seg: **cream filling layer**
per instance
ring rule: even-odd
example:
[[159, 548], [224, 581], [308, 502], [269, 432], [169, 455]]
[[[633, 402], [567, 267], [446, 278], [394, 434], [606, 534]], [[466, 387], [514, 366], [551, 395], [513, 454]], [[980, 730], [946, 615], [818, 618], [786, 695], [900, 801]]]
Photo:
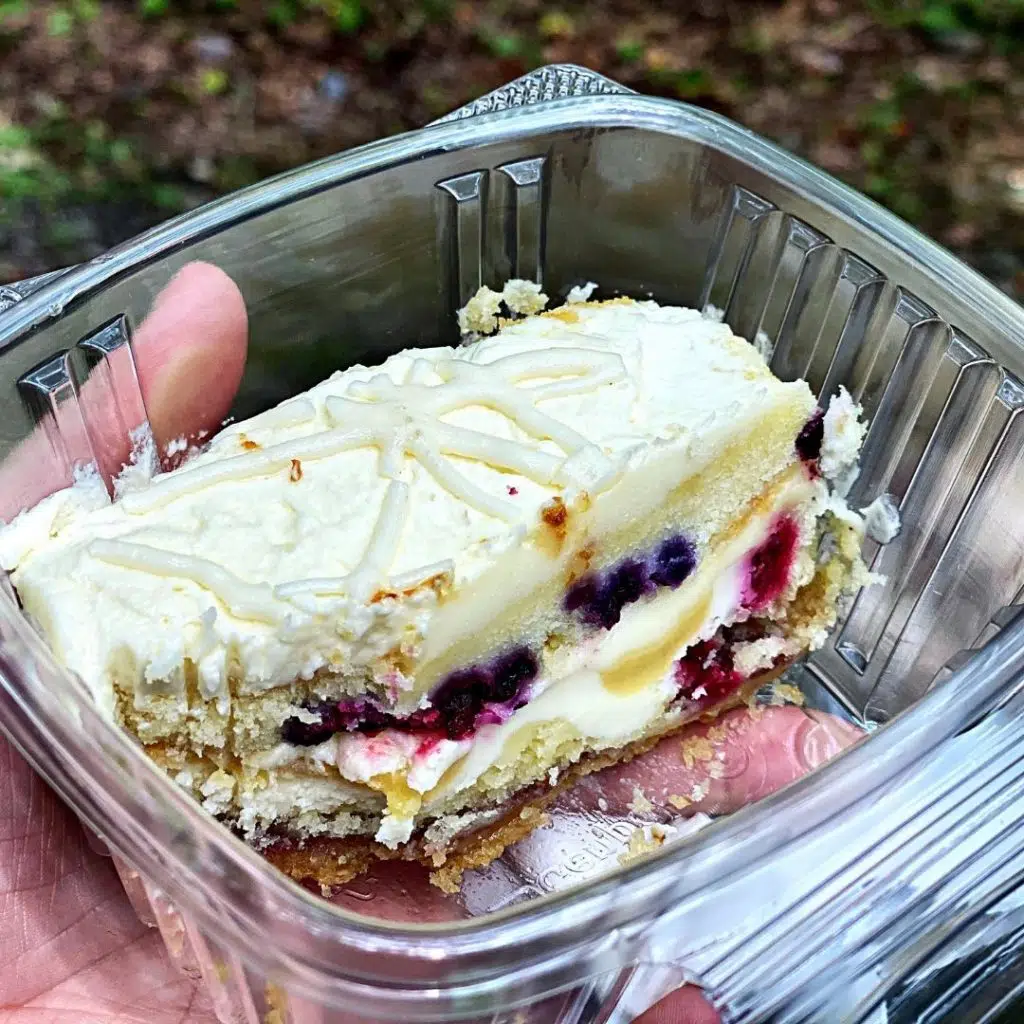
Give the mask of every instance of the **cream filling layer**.
[[[821, 481], [810, 481], [798, 466], [770, 505], [747, 519], [743, 526], [711, 549], [694, 575], [676, 590], [665, 590], [625, 608], [617, 625], [567, 653], [555, 672], [537, 679], [530, 701], [502, 724], [483, 726], [468, 740], [428, 739], [391, 729], [372, 735], [346, 732], [313, 749], [320, 760], [334, 743], [338, 770], [343, 778], [384, 794], [388, 805], [375, 839], [393, 848], [409, 840], [417, 820], [432, 813], [453, 796], [476, 785], [489, 770], [513, 766], [530, 745], [539, 727], [555, 727], [565, 741], [590, 751], [616, 747], [644, 734], [663, 717], [678, 691], [672, 666], [689, 647], [740, 617], [749, 554], [764, 541], [779, 513], [792, 512], [801, 523], [800, 549], [804, 552], [813, 541], [813, 523], [828, 497]], [[277, 765], [309, 756], [300, 748], [283, 745], [262, 756]], [[813, 569], [813, 559], [806, 555], [802, 563]], [[798, 555], [794, 571], [799, 574], [801, 561]]]

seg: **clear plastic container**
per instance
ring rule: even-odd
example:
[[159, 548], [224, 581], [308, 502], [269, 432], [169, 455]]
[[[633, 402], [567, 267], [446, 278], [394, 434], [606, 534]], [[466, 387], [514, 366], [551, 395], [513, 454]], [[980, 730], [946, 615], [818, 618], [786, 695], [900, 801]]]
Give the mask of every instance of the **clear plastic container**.
[[[859, 1020], [1024, 878], [1020, 685], [1024, 678], [1024, 622], [1011, 619], [1024, 591], [1024, 312], [953, 257], [862, 196], [723, 118], [669, 101], [643, 98], [581, 68], [543, 68], [432, 127], [342, 154], [204, 207], [38, 287], [0, 291], [0, 457], [11, 460], [33, 431], [52, 472], [70, 480], [73, 464], [95, 456], [83, 386], [117, 406], [126, 429], [146, 417], [131, 357], [130, 333], [175, 271], [193, 259], [217, 263], [240, 285], [250, 313], [250, 356], [236, 413], [247, 416], [353, 362], [373, 362], [406, 345], [455, 340], [454, 311], [478, 286], [514, 276], [538, 278], [552, 296], [582, 282], [671, 303], [720, 307], [737, 333], [774, 340], [773, 368], [784, 378], [803, 376], [821, 393], [845, 383], [872, 421], [852, 502], [860, 507], [886, 491], [900, 504], [903, 527], [896, 540], [867, 554], [889, 581], [862, 593], [827, 647], [792, 672], [860, 723], [889, 723], [809, 778], [625, 869], [587, 834], [560, 848], [549, 871], [528, 880], [514, 861], [501, 861], [489, 876], [502, 909], [462, 924], [403, 926], [345, 912], [289, 882], [195, 805], [94, 709], [82, 684], [60, 669], [20, 615], [9, 585], [0, 596], [0, 724], [112, 853], [141, 918], [160, 928], [172, 957], [209, 984], [222, 1022], [365, 1023], [380, 1021], [626, 1022], [687, 977], [701, 981], [729, 1020]], [[580, 852], [605, 871], [579, 885], [543, 884]]]

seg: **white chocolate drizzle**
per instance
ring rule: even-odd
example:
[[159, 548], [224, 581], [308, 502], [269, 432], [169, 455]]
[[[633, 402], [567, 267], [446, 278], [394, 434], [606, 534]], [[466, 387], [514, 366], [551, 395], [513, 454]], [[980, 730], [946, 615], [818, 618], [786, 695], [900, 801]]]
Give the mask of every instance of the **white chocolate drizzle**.
[[159, 576], [187, 579], [209, 591], [237, 618], [257, 621], [275, 625], [282, 621], [281, 608], [268, 585], [248, 583], [222, 567], [206, 559], [172, 552], [137, 543], [106, 540], [97, 540], [90, 543], [88, 552], [95, 558], [118, 566]]
[[[321, 432], [190, 467], [156, 478], [146, 490], [126, 495], [121, 504], [128, 514], [140, 514], [223, 483], [274, 474], [301, 462], [325, 458], [350, 450], [371, 447], [378, 451], [378, 472], [389, 482], [365, 552], [349, 574], [290, 581], [272, 587], [246, 583], [207, 560], [123, 542], [96, 542], [96, 556], [127, 568], [189, 579], [212, 592], [236, 615], [268, 622], [279, 621], [282, 601], [306, 608], [308, 598], [347, 596], [362, 603], [387, 582], [408, 517], [411, 497], [406, 468], [408, 458], [417, 461], [443, 489], [477, 511], [512, 524], [523, 516], [522, 507], [482, 488], [458, 469], [452, 458], [478, 461], [501, 471], [515, 472], [541, 485], [600, 492], [616, 481], [623, 467], [580, 433], [538, 409], [538, 402], [589, 392], [627, 377], [624, 363], [617, 353], [585, 349], [556, 348], [515, 354], [480, 364], [457, 358], [413, 359], [401, 384], [384, 373], [350, 384], [343, 395], [326, 395], [321, 411], [329, 426]], [[527, 441], [512, 440], [446, 423], [440, 417], [469, 406], [487, 407], [505, 417], [534, 442], [549, 441], [561, 449], [561, 456]], [[263, 415], [251, 428], [298, 426], [317, 420], [317, 408], [309, 399], [297, 399]], [[428, 565], [402, 576], [420, 582], [437, 573]]]

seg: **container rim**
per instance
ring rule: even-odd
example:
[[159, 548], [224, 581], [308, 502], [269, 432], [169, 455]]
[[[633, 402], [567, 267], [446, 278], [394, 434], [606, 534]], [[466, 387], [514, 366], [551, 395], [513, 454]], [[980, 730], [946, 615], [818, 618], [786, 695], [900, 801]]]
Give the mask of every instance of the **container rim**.
[[[57, 725], [70, 735], [80, 728], [74, 719], [99, 715], [69, 674], [61, 670], [22, 618], [5, 608], [0, 615], [4, 647], [11, 636], [49, 676], [65, 683], [59, 718], [42, 721], [4, 663], [2, 684], [21, 711], [20, 721], [4, 721], [25, 753], [99, 832], [214, 936], [228, 939], [244, 960], [267, 966], [271, 975], [286, 965], [297, 981], [316, 985], [315, 972], [338, 981], [352, 980], [345, 992], [358, 999], [359, 979], [389, 982], [419, 999], [457, 988], [469, 999], [481, 979], [496, 975], [494, 953], [508, 954], [500, 969], [506, 987], [528, 989], [531, 977], [569, 971], [570, 965], [553, 962], [553, 945], [577, 967], [582, 943], [595, 963], [621, 963], [644, 930], [678, 904], [699, 899], [706, 886], [721, 883], [752, 860], [783, 855], [789, 845], [842, 810], [832, 795], [838, 784], [854, 803], [867, 787], [887, 784], [923, 753], [985, 710], [1022, 657], [1005, 634], [940, 688], [872, 737], [870, 756], [861, 744], [809, 777], [641, 863], [596, 881], [475, 921], [453, 925], [400, 925], [357, 917], [312, 897], [211, 821], [164, 777], [160, 777], [175, 818], [203, 833], [203, 844], [263, 890], [260, 911], [295, 927], [280, 930], [271, 949], [259, 928], [239, 914], [229, 892], [209, 892], [221, 879], [204, 879], [181, 850], [126, 845], [106, 827], [102, 801], [131, 805], [134, 795], [121, 778], [120, 793], [103, 789], [115, 780], [87, 773], [65, 750], [46, 750], [45, 732]], [[822, 205], [896, 249], [922, 273], [946, 279], [974, 316], [998, 326], [1008, 344], [1024, 348], [1024, 311], [951, 254], [867, 198], [726, 118], [672, 101], [632, 95], [605, 95], [560, 100], [447, 122], [365, 146], [285, 174], [186, 214], [54, 279], [0, 317], [0, 351], [57, 320], [108, 285], [221, 230], [284, 205], [397, 164], [457, 150], [555, 131], [638, 129], [688, 138], [755, 167], [769, 168], [809, 202]], [[108, 724], [112, 743], [159, 774], [122, 732]], [[784, 809], [799, 805], [804, 819], [799, 829], [781, 824]], [[409, 981], [412, 960], [435, 970], [419, 984]], [[85, 800], [84, 785], [99, 789], [102, 799]], [[309, 937], [327, 945], [312, 958]], [[512, 963], [522, 965], [521, 980], [509, 971]]]

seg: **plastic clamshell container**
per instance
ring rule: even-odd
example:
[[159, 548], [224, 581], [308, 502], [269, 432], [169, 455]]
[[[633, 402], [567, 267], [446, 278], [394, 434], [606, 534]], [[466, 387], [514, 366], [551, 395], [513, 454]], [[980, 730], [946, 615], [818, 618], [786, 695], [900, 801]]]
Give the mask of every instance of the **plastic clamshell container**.
[[[867, 556], [888, 581], [861, 594], [827, 646], [794, 671], [865, 723], [889, 723], [819, 772], [645, 860], [571, 888], [516, 876], [504, 909], [464, 924], [403, 926], [348, 914], [293, 885], [196, 806], [93, 706], [82, 684], [60, 668], [19, 613], [9, 585], [0, 594], [0, 725], [113, 854], [139, 916], [160, 928], [172, 958], [207, 981], [221, 1021], [361, 1024], [380, 1021], [626, 1022], [687, 977], [699, 980], [730, 1020], [861, 1020], [957, 926], [978, 918], [1024, 877], [1024, 783], [1016, 689], [1024, 678], [1024, 626], [1013, 616], [1024, 589], [1024, 312], [971, 270], [873, 203], [751, 133], [717, 116], [670, 101], [639, 97], [584, 69], [558, 65], [533, 73], [429, 128], [350, 151], [218, 201], [31, 289], [0, 288], [0, 479], [30, 435], [42, 436], [55, 480], [96, 457], [83, 384], [116, 405], [127, 430], [146, 418], [131, 356], [131, 331], [175, 272], [193, 259], [215, 262], [239, 284], [251, 316], [250, 356], [236, 412], [248, 416], [354, 362], [375, 363], [399, 348], [457, 340], [453, 313], [478, 287], [514, 276], [538, 279], [553, 297], [591, 279], [603, 289], [687, 306], [719, 306], [737, 334], [774, 340], [773, 368], [782, 378], [804, 377], [824, 396], [844, 383], [871, 419], [853, 506], [889, 492], [901, 507], [902, 531]], [[515, 902], [520, 883], [539, 898]]]

